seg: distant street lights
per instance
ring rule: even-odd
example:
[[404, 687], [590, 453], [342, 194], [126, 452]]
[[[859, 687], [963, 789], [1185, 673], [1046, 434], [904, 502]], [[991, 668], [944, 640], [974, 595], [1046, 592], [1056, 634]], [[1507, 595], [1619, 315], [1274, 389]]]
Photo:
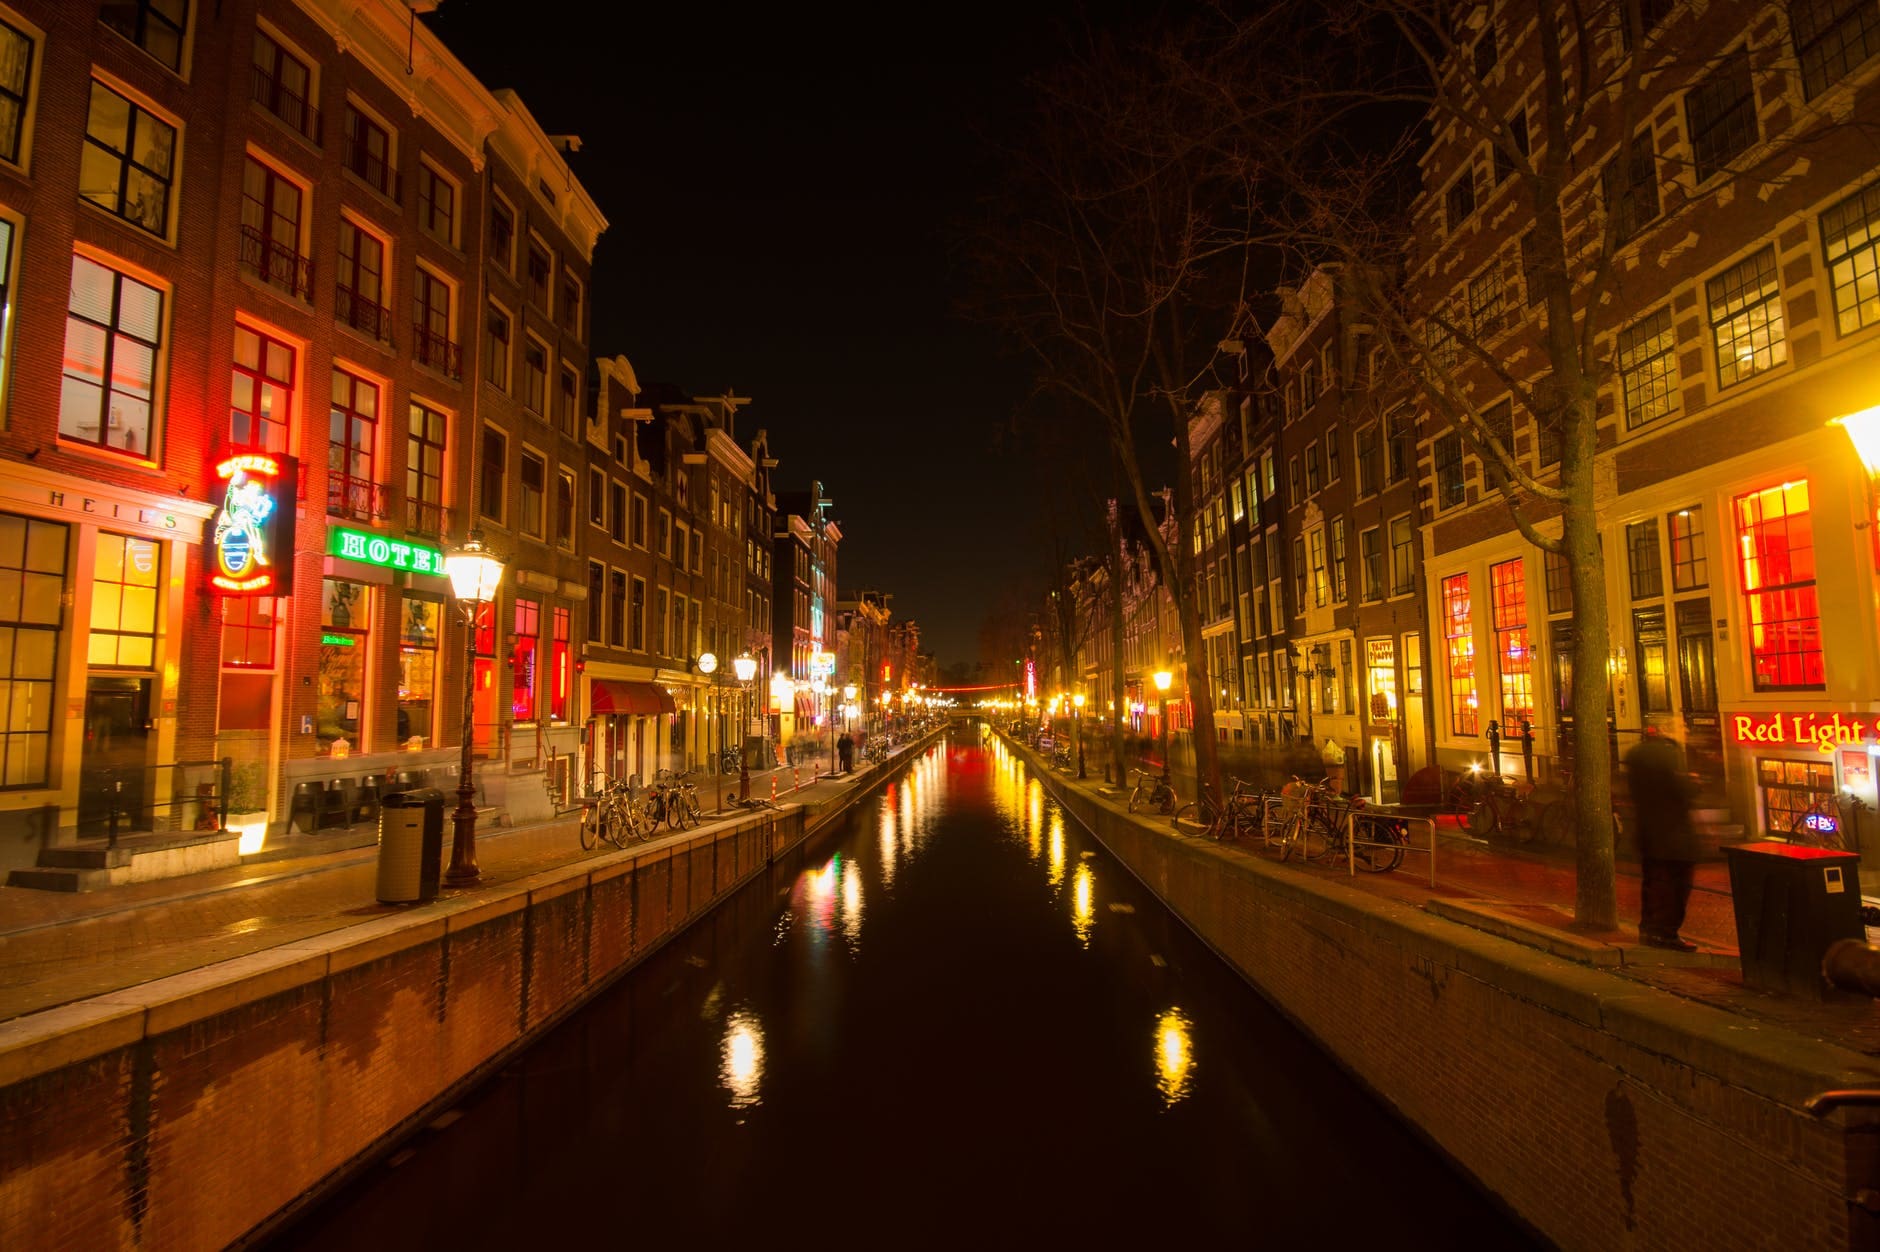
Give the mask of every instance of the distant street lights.
[[1167, 694], [1172, 684], [1173, 674], [1167, 670], [1157, 670], [1152, 677], [1160, 698], [1160, 711], [1159, 716], [1162, 746], [1162, 781], [1167, 782], [1170, 776], [1169, 741], [1167, 706]]
[[481, 877], [475, 850], [476, 811], [473, 759], [474, 710], [477, 625], [484, 609], [495, 601], [505, 565], [484, 546], [480, 531], [471, 529], [462, 546], [445, 557], [446, 571], [466, 624], [465, 676], [461, 744], [459, 803], [453, 814], [452, 860], [443, 879], [448, 886], [474, 886]]
[[747, 653], [734, 658], [733, 665], [740, 684], [741, 705], [738, 753], [740, 766], [739, 775], [739, 799], [741, 804], [747, 804], [750, 799], [749, 761], [745, 743], [749, 724], [748, 700], [750, 684], [755, 675], [757, 663], [755, 658]]

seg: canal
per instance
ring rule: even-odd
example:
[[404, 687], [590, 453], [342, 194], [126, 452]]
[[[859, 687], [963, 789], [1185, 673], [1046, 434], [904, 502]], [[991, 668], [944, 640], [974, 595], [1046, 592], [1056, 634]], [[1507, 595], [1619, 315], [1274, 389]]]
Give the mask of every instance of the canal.
[[581, 1238], [626, 1247], [646, 1239], [857, 1246], [1003, 1245], [1024, 1238], [1110, 1247], [1212, 1233], [1270, 1245], [1527, 1247], [1531, 1237], [1338, 1069], [1062, 813], [1011, 754], [961, 728], [856, 808], [796, 866], [779, 866], [673, 942], [276, 1240], [294, 1248], [541, 1246]]

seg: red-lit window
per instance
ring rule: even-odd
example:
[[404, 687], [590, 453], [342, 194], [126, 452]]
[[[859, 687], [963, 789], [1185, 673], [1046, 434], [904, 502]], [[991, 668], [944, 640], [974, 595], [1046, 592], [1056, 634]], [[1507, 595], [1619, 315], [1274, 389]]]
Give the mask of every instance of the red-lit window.
[[223, 665], [231, 667], [271, 668], [274, 662], [274, 642], [277, 607], [275, 598], [264, 596], [223, 597]]
[[1523, 719], [1533, 719], [1532, 652], [1528, 629], [1523, 559], [1517, 559], [1490, 566], [1492, 607], [1500, 685], [1502, 729], [1504, 734], [1517, 732]]
[[572, 683], [570, 648], [570, 609], [556, 606], [553, 610], [548, 712], [551, 719], [566, 722], [568, 713], [568, 698]]
[[242, 325], [236, 325], [232, 379], [230, 439], [233, 445], [281, 453], [288, 451], [288, 429], [291, 418], [294, 381], [294, 349], [283, 342]]
[[1468, 574], [1456, 574], [1442, 579], [1443, 618], [1449, 669], [1451, 732], [1456, 735], [1474, 735], [1478, 733], [1478, 700], [1474, 667], [1474, 643]]
[[1734, 502], [1743, 585], [1746, 597], [1753, 684], [1756, 690], [1820, 689], [1825, 685], [1808, 488], [1805, 479], [1740, 496]]
[[496, 605], [494, 601], [479, 605], [475, 621], [474, 642], [475, 659], [473, 685], [473, 747], [489, 750], [496, 743], [497, 733], [495, 644]]
[[512, 657], [514, 672], [512, 691], [512, 715], [516, 721], [529, 722], [536, 720], [538, 704], [538, 674], [537, 670], [540, 629], [540, 608], [538, 602], [518, 598], [514, 607], [514, 627], [516, 638]]

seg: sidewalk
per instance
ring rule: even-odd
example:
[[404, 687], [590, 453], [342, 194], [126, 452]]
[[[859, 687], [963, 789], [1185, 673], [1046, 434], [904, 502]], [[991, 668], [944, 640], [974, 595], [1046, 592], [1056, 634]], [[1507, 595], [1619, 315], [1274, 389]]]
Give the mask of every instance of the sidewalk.
[[[1429, 886], [1425, 853], [1410, 850], [1395, 873], [1348, 875], [1347, 867], [1286, 863], [1285, 870], [1330, 879], [1464, 925], [1731, 1013], [1762, 1027], [1772, 1027], [1872, 1056], [1880, 1056], [1880, 1001], [1849, 995], [1821, 1001], [1745, 987], [1738, 962], [1736, 928], [1725, 864], [1699, 864], [1683, 934], [1701, 950], [1687, 955], [1637, 943], [1640, 880], [1637, 866], [1621, 862], [1617, 868], [1619, 928], [1605, 932], [1585, 931], [1573, 922], [1574, 870], [1571, 861], [1550, 853], [1487, 845], [1445, 825], [1438, 825], [1436, 887]], [[1128, 792], [1095, 776], [1083, 782], [1061, 771], [1049, 771], [1058, 785], [1092, 795], [1121, 812]], [[1223, 847], [1224, 854], [1259, 858], [1279, 868], [1280, 862], [1255, 842]], [[1137, 823], [1165, 833], [1171, 828], [1167, 818], [1136, 816]], [[1035, 771], [1048, 769], [1029, 749], [1018, 748]], [[1186, 830], [1172, 837], [1202, 839], [1197, 832]]]
[[[328, 849], [191, 875], [82, 893], [62, 893], [0, 886], [0, 1022], [396, 913], [409, 906], [380, 904], [374, 899], [377, 851], [374, 830], [360, 827], [349, 836], [321, 837]], [[479, 826], [476, 842], [482, 882], [476, 887], [442, 890], [441, 898], [469, 896], [552, 868], [615, 851], [607, 844], [592, 852], [580, 848], [576, 812], [517, 828]], [[843, 778], [814, 778], [808, 766], [799, 766], [800, 790], [788, 768], [751, 774], [751, 796], [767, 800], [776, 776], [779, 807], [818, 810], [838, 802], [879, 768], [865, 765]], [[725, 813], [708, 813], [699, 827], [683, 832], [666, 831], [634, 848], [651, 851], [747, 813], [732, 806], [739, 789], [735, 774], [724, 777]], [[717, 801], [717, 779], [707, 775], [698, 788], [703, 805]], [[899, 764], [900, 751], [885, 766]]]

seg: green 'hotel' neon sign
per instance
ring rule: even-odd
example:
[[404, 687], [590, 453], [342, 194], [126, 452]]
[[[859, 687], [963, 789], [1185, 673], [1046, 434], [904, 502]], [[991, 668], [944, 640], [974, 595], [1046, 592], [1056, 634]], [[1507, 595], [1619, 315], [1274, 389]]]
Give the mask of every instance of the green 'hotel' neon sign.
[[445, 569], [441, 550], [424, 545], [343, 527], [331, 527], [329, 531], [328, 551], [331, 555], [372, 565], [416, 573], [442, 575]]

